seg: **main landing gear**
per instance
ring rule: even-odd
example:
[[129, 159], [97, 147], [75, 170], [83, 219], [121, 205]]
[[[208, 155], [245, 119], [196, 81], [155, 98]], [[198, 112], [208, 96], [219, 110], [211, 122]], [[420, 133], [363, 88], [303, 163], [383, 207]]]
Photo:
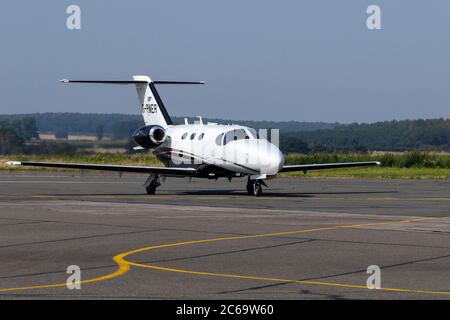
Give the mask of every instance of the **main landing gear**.
[[161, 184], [159, 177], [156, 175], [150, 175], [144, 185], [146, 189], [146, 191], [148, 195], [154, 195], [156, 191], [156, 188], [160, 186]]
[[264, 180], [259, 179], [255, 180], [251, 180], [250, 177], [247, 182], [246, 189], [249, 195], [260, 196], [262, 195], [262, 187], [263, 185], [267, 187], [267, 186], [264, 181]]

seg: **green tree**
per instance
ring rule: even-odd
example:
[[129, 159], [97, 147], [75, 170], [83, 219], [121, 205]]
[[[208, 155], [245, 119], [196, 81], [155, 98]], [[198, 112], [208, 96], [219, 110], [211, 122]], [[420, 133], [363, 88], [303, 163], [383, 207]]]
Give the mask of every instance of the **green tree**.
[[112, 130], [113, 138], [116, 139], [128, 139], [136, 129], [140, 126], [142, 126], [142, 122], [140, 120], [138, 121], [121, 121], [114, 124]]
[[104, 128], [103, 124], [98, 124], [96, 128], [96, 134], [97, 140], [102, 140], [104, 136]]
[[0, 128], [0, 154], [7, 154], [16, 153], [21, 151], [24, 144], [24, 140], [16, 133], [14, 129], [10, 128]]
[[66, 126], [61, 126], [56, 129], [54, 134], [56, 139], [68, 139], [68, 131]]
[[22, 119], [22, 125], [23, 137], [25, 140], [38, 139], [39, 139], [39, 136], [37, 127], [36, 122], [36, 118], [34, 117], [29, 117]]

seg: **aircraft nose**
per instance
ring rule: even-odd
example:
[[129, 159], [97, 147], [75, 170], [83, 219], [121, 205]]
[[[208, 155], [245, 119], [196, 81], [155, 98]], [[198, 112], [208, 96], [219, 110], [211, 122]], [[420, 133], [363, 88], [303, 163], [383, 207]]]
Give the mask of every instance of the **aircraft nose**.
[[267, 156], [268, 161], [267, 166], [264, 170], [266, 174], [274, 175], [278, 173], [284, 165], [284, 163], [285, 159], [283, 154], [279, 149], [279, 148], [274, 145], [271, 145]]
[[278, 171], [280, 171], [283, 167], [285, 163], [285, 158], [283, 153], [279, 150], [278, 151], [278, 157], [277, 161], [278, 167]]
[[278, 173], [284, 165], [284, 161], [285, 161], [283, 153], [277, 148], [275, 149], [277, 150], [273, 150], [271, 160], [271, 167], [273, 171], [274, 172]]

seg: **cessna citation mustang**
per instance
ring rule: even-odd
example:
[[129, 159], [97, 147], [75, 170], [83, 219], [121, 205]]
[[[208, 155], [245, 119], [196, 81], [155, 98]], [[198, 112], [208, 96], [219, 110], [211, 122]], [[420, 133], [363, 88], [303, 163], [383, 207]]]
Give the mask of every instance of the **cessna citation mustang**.
[[85, 164], [45, 162], [23, 162], [11, 161], [12, 165], [82, 169], [126, 172], [150, 174], [144, 185], [148, 194], [155, 194], [156, 188], [168, 177], [180, 177], [216, 179], [223, 177], [230, 180], [235, 177], [248, 177], [246, 189], [249, 194], [257, 196], [262, 195], [262, 185], [267, 186], [264, 180], [276, 177], [279, 172], [302, 171], [336, 168], [380, 165], [380, 162], [356, 162], [298, 165], [284, 165], [284, 156], [278, 147], [264, 138], [258, 136], [255, 130], [244, 126], [234, 125], [221, 125], [214, 123], [204, 124], [201, 119], [198, 123], [189, 124], [185, 118], [185, 124], [174, 125], [156, 89], [155, 85], [172, 84], [205, 84], [203, 82], [159, 81], [151, 80], [148, 76], [134, 76], [132, 81], [123, 81], [61, 80], [62, 83], [94, 83], [124, 85], [131, 84], [136, 86], [138, 96], [145, 124], [133, 133], [133, 137], [138, 146], [135, 150], [151, 150], [166, 167], [161, 167]]

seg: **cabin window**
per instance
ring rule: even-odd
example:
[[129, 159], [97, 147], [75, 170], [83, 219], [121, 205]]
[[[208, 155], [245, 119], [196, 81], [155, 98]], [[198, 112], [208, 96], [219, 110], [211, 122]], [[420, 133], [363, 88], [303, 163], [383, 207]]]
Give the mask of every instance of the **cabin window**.
[[204, 136], [204, 133], [201, 133], [198, 138], [198, 140], [202, 140]]
[[187, 136], [188, 134], [186, 131], [182, 136], [183, 141]]
[[192, 133], [190, 137], [191, 141], [192, 140], [194, 139], [196, 134], [194, 133]]

